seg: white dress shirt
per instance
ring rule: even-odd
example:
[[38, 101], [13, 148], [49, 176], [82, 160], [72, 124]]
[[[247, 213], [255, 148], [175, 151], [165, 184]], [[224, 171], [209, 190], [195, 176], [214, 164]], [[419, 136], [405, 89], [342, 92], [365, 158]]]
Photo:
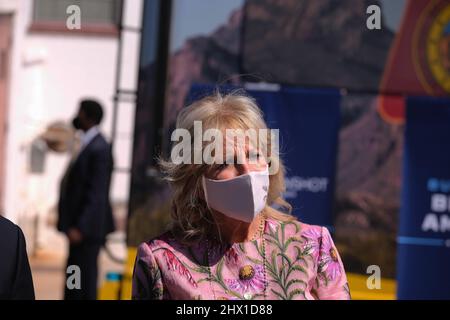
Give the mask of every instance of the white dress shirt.
[[81, 142], [80, 149], [78, 153], [79, 155], [85, 147], [100, 133], [98, 126], [94, 126], [81, 135], [80, 142]]

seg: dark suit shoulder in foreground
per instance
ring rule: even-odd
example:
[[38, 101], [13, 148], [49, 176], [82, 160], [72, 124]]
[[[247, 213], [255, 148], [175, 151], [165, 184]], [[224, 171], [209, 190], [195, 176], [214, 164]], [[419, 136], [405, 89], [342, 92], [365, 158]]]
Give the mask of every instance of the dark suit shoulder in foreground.
[[3, 217], [0, 216], [0, 300], [8, 299], [17, 300], [31, 300], [35, 298], [32, 277], [26, 250], [26, 245], [25, 238], [21, 229], [16, 225]]

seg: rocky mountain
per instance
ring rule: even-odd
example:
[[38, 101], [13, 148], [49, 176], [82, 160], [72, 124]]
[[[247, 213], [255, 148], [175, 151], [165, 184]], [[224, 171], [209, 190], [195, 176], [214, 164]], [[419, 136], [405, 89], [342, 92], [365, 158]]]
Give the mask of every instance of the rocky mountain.
[[394, 36], [390, 30], [383, 26], [381, 30], [368, 30], [366, 26], [366, 7], [375, 4], [381, 5], [379, 0], [311, 0], [307, 1], [289, 0], [248, 0], [244, 8], [233, 11], [228, 21], [221, 26], [209, 36], [199, 36], [188, 39], [180, 50], [170, 56], [168, 89], [166, 109], [166, 125], [173, 121], [177, 112], [183, 103], [190, 86], [193, 82], [225, 83], [238, 83], [244, 80], [274, 82], [299, 86], [340, 87], [373, 92], [378, 89], [387, 55]]
[[364, 273], [367, 266], [373, 264], [381, 266], [385, 277], [395, 277], [396, 238], [400, 205], [401, 181], [401, 171], [403, 151], [403, 126], [388, 124], [380, 117], [377, 111], [377, 97], [373, 95], [349, 95], [342, 97], [341, 108], [344, 119], [340, 132], [336, 182], [335, 213], [336, 242], [339, 247], [348, 271]]
[[354, 95], [342, 97], [342, 111], [357, 106], [365, 111], [359, 117], [341, 129], [339, 139], [339, 147], [336, 184], [337, 218], [337, 223], [365, 229], [370, 228], [376, 228], [383, 231], [396, 232], [397, 214], [400, 202], [401, 182], [401, 171], [403, 148], [403, 127], [386, 123], [379, 115], [377, 111], [377, 97], [369, 95]]
[[389, 48], [394, 36], [390, 30], [382, 24], [381, 30], [369, 30], [366, 26], [366, 10], [369, 5], [381, 5], [380, 1], [364, 0], [319, 0], [309, 1], [287, 0], [248, 0], [247, 4], [243, 45], [244, 72], [258, 74], [273, 82], [286, 83], [298, 85], [342, 87], [357, 90], [367, 90], [372, 92], [378, 89]]
[[238, 76], [240, 68], [240, 48], [242, 20], [243, 12], [241, 8], [232, 13], [227, 23], [221, 26], [209, 36], [198, 36], [187, 40], [180, 50], [171, 55], [169, 59], [168, 82], [168, 87], [165, 119], [167, 127], [174, 120], [179, 109], [183, 106], [187, 94], [192, 83], [233, 83], [237, 84], [240, 80]]

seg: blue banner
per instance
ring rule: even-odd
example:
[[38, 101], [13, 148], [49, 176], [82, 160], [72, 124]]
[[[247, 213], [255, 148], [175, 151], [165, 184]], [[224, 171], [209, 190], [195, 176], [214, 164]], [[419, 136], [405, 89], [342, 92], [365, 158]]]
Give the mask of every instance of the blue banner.
[[[255, 98], [263, 112], [268, 126], [273, 129], [279, 129], [281, 157], [287, 169], [286, 178], [287, 191], [283, 197], [293, 206], [293, 212], [302, 222], [326, 226], [332, 229], [332, 208], [334, 192], [338, 135], [340, 123], [340, 95], [337, 90], [305, 89], [286, 87], [281, 87], [276, 85], [261, 87], [252, 85], [246, 88], [247, 93]], [[212, 86], [194, 85], [191, 90], [189, 97], [191, 101], [214, 89]], [[221, 91], [226, 91], [231, 88], [221, 88]]]
[[450, 124], [450, 100], [427, 97], [412, 97], [407, 99], [406, 121], [404, 149], [402, 202], [400, 213], [397, 260], [398, 299], [450, 299]]

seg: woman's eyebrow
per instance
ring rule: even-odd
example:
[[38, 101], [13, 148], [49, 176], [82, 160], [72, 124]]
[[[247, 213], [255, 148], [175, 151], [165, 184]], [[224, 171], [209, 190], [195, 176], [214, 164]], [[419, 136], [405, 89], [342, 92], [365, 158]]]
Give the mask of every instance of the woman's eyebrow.
[[235, 153], [234, 155], [226, 157], [225, 163], [236, 163], [237, 161], [237, 156]]

